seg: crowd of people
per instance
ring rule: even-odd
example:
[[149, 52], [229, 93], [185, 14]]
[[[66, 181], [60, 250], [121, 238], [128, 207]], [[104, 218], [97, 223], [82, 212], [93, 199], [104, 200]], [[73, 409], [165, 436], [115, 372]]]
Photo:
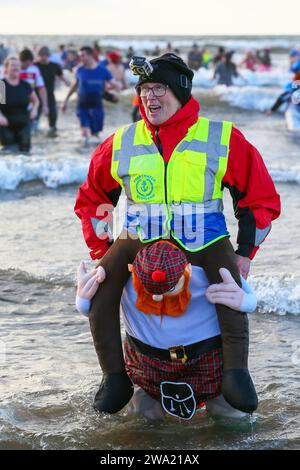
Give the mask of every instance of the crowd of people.
[[[95, 40], [94, 45], [77, 48], [73, 45], [68, 46], [61, 44], [57, 51], [51, 51], [48, 46], [25, 48], [17, 54], [12, 54], [4, 44], [0, 44], [0, 76], [6, 88], [6, 103], [0, 103], [0, 139], [3, 150], [29, 152], [31, 145], [31, 133], [38, 130], [41, 115], [47, 116], [49, 127], [47, 137], [52, 138], [57, 137], [57, 125], [58, 109], [55, 97], [55, 86], [57, 78], [70, 88], [61, 108], [62, 113], [66, 110], [69, 99], [76, 91], [78, 95], [76, 113], [80, 125], [83, 145], [100, 142], [104, 123], [104, 111], [103, 100], [116, 103], [121, 92], [129, 87], [126, 77], [126, 71], [133, 56], [138, 54], [131, 46], [124, 53], [113, 49], [103, 50]], [[201, 49], [195, 42], [187, 53], [187, 64], [194, 71], [204, 68], [212, 71], [211, 79], [222, 85], [231, 86], [235, 77], [240, 76], [239, 69], [244, 68], [251, 71], [270, 71], [272, 67], [271, 50], [246, 51], [245, 56], [238, 64], [233, 61], [234, 51], [219, 47], [214, 55], [208, 48]], [[290, 71], [294, 73], [293, 82], [299, 80], [300, 70], [300, 52], [294, 48], [290, 54]], [[154, 57], [164, 53], [181, 53], [168, 42], [164, 50], [157, 46], [152, 50], [145, 51], [146, 56]], [[283, 103], [289, 104], [294, 90], [290, 85], [278, 99], [268, 114], [274, 111]], [[132, 103], [132, 121], [140, 119], [139, 108], [140, 100], [136, 95]], [[73, 80], [69, 79], [72, 74]]]
[[[58, 110], [55, 95], [55, 84], [57, 78], [70, 88], [61, 109], [64, 113], [66, 109], [69, 98], [76, 90], [78, 95], [76, 114], [79, 120], [83, 142], [86, 146], [93, 139], [99, 143], [104, 120], [103, 99], [113, 102], [117, 102], [119, 92], [129, 87], [125, 75], [126, 66], [123, 62], [122, 54], [116, 50], [107, 51], [105, 57], [101, 57], [101, 49], [95, 43], [93, 47], [85, 46], [78, 51], [72, 48], [68, 49], [62, 44], [59, 48], [59, 53], [53, 52], [46, 46], [32, 50], [25, 48], [18, 54], [10, 55], [7, 49], [0, 45], [0, 66], [2, 63], [2, 72], [0, 77], [3, 81], [6, 90], [5, 103], [0, 103], [0, 140], [4, 150], [13, 151], [29, 152], [31, 145], [31, 134], [38, 129], [40, 117], [43, 115], [47, 117], [49, 126], [47, 136], [53, 138], [57, 136], [57, 125]], [[70, 75], [70, 71], [75, 79], [70, 81]]]

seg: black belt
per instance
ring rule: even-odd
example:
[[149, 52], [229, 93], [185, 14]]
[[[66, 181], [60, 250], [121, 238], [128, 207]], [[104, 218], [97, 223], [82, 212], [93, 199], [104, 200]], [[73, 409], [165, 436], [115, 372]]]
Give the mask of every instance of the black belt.
[[161, 359], [161, 360], [172, 361], [181, 360], [183, 364], [188, 359], [193, 359], [198, 358], [201, 354], [205, 353], [222, 346], [221, 336], [220, 335], [195, 343], [185, 346], [182, 345], [178, 346], [174, 346], [167, 349], [162, 349], [154, 347], [144, 343], [136, 338], [132, 337], [127, 334], [127, 339], [130, 345], [136, 350], [140, 353], [148, 356]]

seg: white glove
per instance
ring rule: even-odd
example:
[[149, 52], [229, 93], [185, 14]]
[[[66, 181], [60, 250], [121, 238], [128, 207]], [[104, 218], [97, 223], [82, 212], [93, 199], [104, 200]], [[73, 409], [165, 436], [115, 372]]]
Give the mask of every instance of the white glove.
[[222, 304], [228, 307], [239, 311], [244, 297], [244, 292], [238, 285], [233, 278], [230, 272], [225, 268], [220, 268], [219, 272], [224, 282], [217, 284], [213, 284], [208, 287], [206, 291], [206, 296], [209, 302], [216, 304]]
[[95, 294], [98, 288], [100, 283], [101, 283], [105, 280], [106, 274], [104, 268], [101, 266], [88, 272], [87, 271], [85, 263], [82, 260], [77, 271], [77, 296], [81, 298], [90, 300]]

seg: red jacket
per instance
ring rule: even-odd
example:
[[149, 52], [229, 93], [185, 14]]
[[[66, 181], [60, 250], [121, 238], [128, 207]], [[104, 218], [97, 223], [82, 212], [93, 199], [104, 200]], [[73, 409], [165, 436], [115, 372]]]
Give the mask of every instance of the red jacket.
[[[275, 189], [274, 184], [257, 149], [250, 144], [239, 130], [233, 127], [230, 140], [227, 170], [223, 180], [223, 186], [228, 188], [232, 197], [236, 217], [239, 221], [239, 228], [237, 240], [238, 246], [236, 253], [242, 256], [253, 258], [258, 248], [255, 243], [256, 228], [265, 229], [275, 219], [280, 215], [280, 198]], [[112, 135], [95, 149], [91, 160], [87, 180], [80, 186], [75, 206], [75, 212], [81, 220], [84, 237], [88, 246], [91, 250], [90, 254], [93, 259], [100, 258], [104, 255], [110, 246], [108, 238], [97, 236], [92, 225], [91, 218], [102, 219], [97, 213], [98, 206], [106, 203], [116, 206], [121, 192], [120, 184], [112, 178], [110, 169], [111, 165], [113, 136]], [[167, 163], [175, 147], [185, 136], [188, 130], [197, 120], [200, 107], [197, 101], [192, 97], [189, 102], [167, 121], [159, 126], [158, 134], [161, 145], [160, 149], [165, 162]], [[141, 105], [141, 114], [152, 134], [154, 142], [158, 145], [155, 134], [156, 129], [147, 119], [143, 108]]]

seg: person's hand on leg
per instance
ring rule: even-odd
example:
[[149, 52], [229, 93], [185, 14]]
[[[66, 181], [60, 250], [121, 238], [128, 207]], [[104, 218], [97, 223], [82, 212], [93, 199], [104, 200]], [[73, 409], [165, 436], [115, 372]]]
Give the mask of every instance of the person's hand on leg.
[[84, 261], [81, 262], [78, 268], [77, 275], [77, 294], [80, 298], [87, 299], [91, 300], [95, 294], [98, 288], [100, 283], [104, 281], [106, 276], [104, 268], [101, 266], [88, 272]]
[[208, 287], [206, 291], [206, 296], [209, 302], [216, 304], [222, 304], [228, 307], [239, 311], [243, 300], [244, 295], [244, 291], [240, 288], [233, 278], [231, 274], [228, 269], [224, 268], [220, 268], [219, 272], [224, 282], [216, 284], [213, 284]]

